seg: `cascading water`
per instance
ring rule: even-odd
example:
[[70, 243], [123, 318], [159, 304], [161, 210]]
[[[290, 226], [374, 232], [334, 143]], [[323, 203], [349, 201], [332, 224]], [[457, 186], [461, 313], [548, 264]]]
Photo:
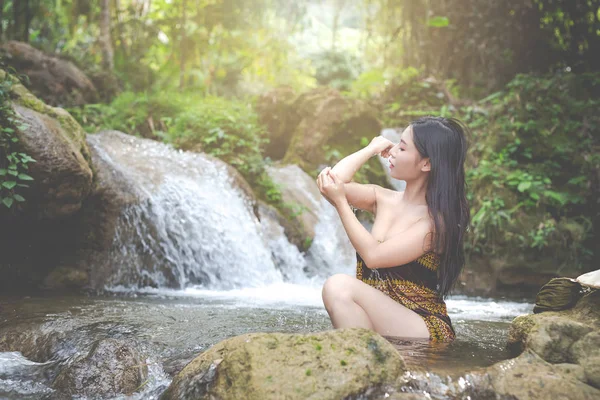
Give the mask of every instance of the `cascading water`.
[[[119, 173], [140, 200], [137, 204], [126, 207], [119, 218], [112, 247], [106, 258], [111, 273], [107, 281], [107, 287], [137, 289], [148, 286], [162, 288], [182, 289], [194, 287], [216, 290], [225, 290], [249, 287], [262, 287], [284, 282], [303, 284], [311, 278], [321, 281], [331, 273], [341, 271], [352, 273], [353, 253], [335, 210], [323, 199], [312, 199], [320, 221], [315, 228], [315, 237], [307, 255], [303, 255], [286, 238], [280, 225], [272, 218], [263, 218], [260, 222], [253, 212], [251, 202], [237, 185], [224, 163], [201, 154], [178, 151], [167, 145], [148, 140], [134, 138], [117, 132], [105, 132], [89, 136], [89, 142], [104, 162]], [[305, 186], [307, 180], [297, 177], [288, 181], [296, 190], [310, 192]]]

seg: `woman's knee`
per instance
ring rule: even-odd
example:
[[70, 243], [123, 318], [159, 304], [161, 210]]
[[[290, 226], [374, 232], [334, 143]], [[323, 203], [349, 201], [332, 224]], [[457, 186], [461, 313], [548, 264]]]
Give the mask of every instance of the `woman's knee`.
[[346, 301], [352, 301], [352, 289], [355, 278], [345, 274], [337, 274], [328, 278], [323, 286], [322, 293], [322, 297], [326, 307], [335, 302]]

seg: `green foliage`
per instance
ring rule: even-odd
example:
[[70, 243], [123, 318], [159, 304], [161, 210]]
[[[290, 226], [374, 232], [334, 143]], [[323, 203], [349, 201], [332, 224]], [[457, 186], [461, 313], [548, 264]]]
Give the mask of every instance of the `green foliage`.
[[334, 51], [326, 51], [315, 54], [312, 58], [316, 71], [315, 77], [320, 85], [328, 85], [340, 90], [348, 90], [361, 71], [362, 67], [359, 59], [356, 57], [344, 52]]
[[506, 91], [492, 94], [479, 103], [487, 108], [487, 112], [473, 112], [473, 107], [461, 111], [461, 116], [474, 130], [470, 157], [474, 165], [466, 171], [471, 191], [472, 220], [470, 246], [471, 251], [486, 253], [513, 246], [557, 255], [563, 261], [581, 265], [591, 262], [592, 244], [594, 237], [592, 220], [597, 217], [592, 210], [597, 199], [598, 187], [597, 175], [600, 168], [600, 157], [597, 152], [600, 127], [600, 117], [597, 112], [600, 102], [600, 74], [559, 74], [548, 76], [519, 75], [507, 85]]
[[264, 200], [271, 204], [281, 205], [281, 192], [266, 173], [262, 150], [268, 141], [264, 128], [259, 124], [257, 115], [248, 102], [201, 95], [196, 93], [171, 91], [167, 92], [138, 94], [130, 92], [125, 92], [115, 98], [110, 105], [90, 105], [69, 110], [89, 133], [102, 129], [114, 129], [141, 136], [164, 141], [182, 149], [204, 152], [219, 158], [236, 168]]
[[28, 170], [28, 164], [36, 161], [25, 153], [18, 151], [19, 138], [16, 135], [16, 130], [22, 130], [27, 128], [27, 125], [18, 119], [15, 115], [10, 102], [10, 92], [13, 81], [10, 75], [6, 73], [0, 83], [0, 202], [6, 207], [10, 209], [17, 203], [24, 203], [25, 199], [22, 194], [22, 190], [29, 187], [28, 183], [34, 179], [27, 174]]
[[438, 16], [428, 19], [427, 24], [428, 26], [438, 28], [447, 27], [449, 24], [449, 20], [447, 17], [441, 16]]

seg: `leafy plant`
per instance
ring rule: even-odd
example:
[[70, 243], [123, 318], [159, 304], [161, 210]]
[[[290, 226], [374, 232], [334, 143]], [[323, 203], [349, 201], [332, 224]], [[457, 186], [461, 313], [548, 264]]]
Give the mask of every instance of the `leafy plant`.
[[27, 174], [29, 164], [36, 161], [25, 153], [18, 151], [18, 146], [19, 140], [16, 134], [16, 130], [22, 130], [27, 128], [28, 126], [16, 117], [10, 103], [10, 91], [13, 84], [13, 78], [6, 72], [0, 83], [0, 119], [1, 123], [0, 128], [0, 202], [6, 207], [10, 209], [16, 203], [22, 203], [26, 200], [23, 196], [21, 190], [29, 187], [28, 183], [34, 179]]

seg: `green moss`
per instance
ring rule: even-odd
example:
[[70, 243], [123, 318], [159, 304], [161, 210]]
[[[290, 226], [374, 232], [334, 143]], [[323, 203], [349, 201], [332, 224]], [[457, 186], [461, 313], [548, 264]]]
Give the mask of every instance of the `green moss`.
[[279, 346], [278, 345], [277, 341], [270, 341], [268, 342], [267, 343], [267, 348], [273, 350], [271, 349], [275, 349]]
[[346, 366], [347, 364], [348, 363], [344, 360], [341, 360], [340, 363], [341, 366]]
[[377, 341], [375, 340], [371, 337], [369, 337], [367, 343], [367, 347], [375, 356], [376, 361], [380, 363], [384, 363], [385, 362], [387, 358], [387, 354], [384, 353], [380, 347]]
[[306, 377], [307, 376], [311, 376], [312, 375], [312, 371], [311, 369], [307, 369], [305, 372]]

